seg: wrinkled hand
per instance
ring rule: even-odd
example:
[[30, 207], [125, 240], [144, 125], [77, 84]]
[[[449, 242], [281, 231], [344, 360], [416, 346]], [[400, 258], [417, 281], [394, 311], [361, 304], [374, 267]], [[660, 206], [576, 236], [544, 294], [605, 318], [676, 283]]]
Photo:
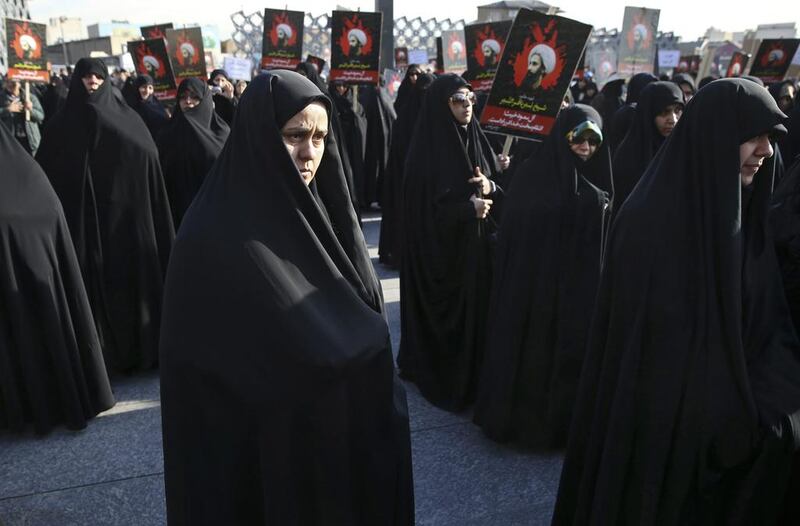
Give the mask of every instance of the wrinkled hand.
[[15, 102], [11, 102], [8, 106], [8, 110], [13, 113], [19, 113], [23, 111], [24, 110], [24, 106], [22, 102], [20, 101], [13, 101]]
[[500, 166], [500, 169], [503, 171], [509, 168], [511, 160], [511, 157], [503, 154], [498, 154], [497, 156], [497, 160]]
[[479, 167], [475, 167], [474, 172], [475, 176], [467, 181], [474, 184], [480, 184], [481, 190], [481, 195], [488, 195], [492, 192], [492, 187], [491, 183], [487, 177], [482, 173]]
[[487, 217], [490, 211], [493, 201], [489, 199], [484, 199], [473, 196], [469, 198], [473, 204], [475, 208], [476, 216], [479, 219], [483, 219]]

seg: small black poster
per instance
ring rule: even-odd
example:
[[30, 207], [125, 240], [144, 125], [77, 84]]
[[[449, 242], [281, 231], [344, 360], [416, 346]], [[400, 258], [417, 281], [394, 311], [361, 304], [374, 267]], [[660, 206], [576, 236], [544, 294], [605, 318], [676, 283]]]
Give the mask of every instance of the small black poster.
[[283, 68], [292, 69], [301, 62], [305, 13], [298, 11], [277, 10], [267, 8], [264, 13], [264, 27], [261, 64], [262, 69]]
[[661, 10], [641, 7], [626, 7], [624, 12], [623, 29], [620, 41], [618, 59], [617, 72], [621, 77], [628, 78], [640, 72], [653, 73], [656, 54], [656, 34]]
[[514, 20], [486, 105], [481, 116], [481, 125], [488, 131], [530, 139], [541, 139], [549, 134], [554, 123], [592, 30], [591, 26], [566, 18], [525, 9], [521, 9]]
[[489, 91], [491, 88], [512, 22], [507, 20], [502, 22], [483, 23], [465, 26], [464, 32], [467, 54], [467, 61], [468, 79], [476, 91]]
[[159, 99], [174, 99], [176, 95], [176, 84], [165, 41], [162, 37], [144, 40], [128, 42], [128, 49], [133, 59], [137, 73], [141, 75], [146, 74], [152, 76], [154, 83], [154, 94]]
[[167, 36], [168, 47], [175, 78], [178, 83], [185, 78], [196, 77], [206, 79], [206, 66], [201, 28], [187, 28], [185, 29], [167, 29]]
[[794, 57], [800, 43], [800, 39], [765, 39], [762, 42], [753, 60], [749, 74], [759, 78], [767, 84], [783, 80]]
[[6, 34], [6, 47], [8, 58], [8, 78], [20, 81], [39, 82], [49, 82], [49, 74], [44, 49], [46, 42], [46, 25], [28, 21], [5, 18]]
[[148, 26], [143, 26], [140, 28], [141, 34], [144, 39], [149, 39], [162, 38], [166, 39], [167, 29], [173, 29], [173, 23], [163, 23], [165, 24], [160, 24]]
[[329, 80], [357, 84], [378, 84], [380, 75], [379, 66], [380, 44], [382, 13], [365, 12], [333, 11], [331, 20], [332, 26], [331, 66]]

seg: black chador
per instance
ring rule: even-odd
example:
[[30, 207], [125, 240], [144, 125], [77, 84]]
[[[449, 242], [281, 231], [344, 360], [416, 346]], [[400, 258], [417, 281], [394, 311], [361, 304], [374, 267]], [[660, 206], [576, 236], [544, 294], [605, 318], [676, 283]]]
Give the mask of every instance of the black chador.
[[137, 76], [134, 81], [135, 95], [128, 102], [130, 106], [137, 112], [144, 122], [154, 140], [156, 140], [160, 133], [168, 123], [170, 119], [168, 113], [154, 94], [150, 94], [147, 98], [142, 98], [138, 90], [144, 86], [152, 86], [154, 82], [152, 77], [146, 74]]
[[[553, 525], [621, 524], [676, 525], [747, 525], [798, 524], [797, 495], [787, 491], [800, 438], [800, 348], [792, 326], [766, 221], [773, 179], [772, 162], [767, 158], [748, 187], [742, 186], [740, 144], [782, 130], [784, 117], [766, 90], [744, 79], [722, 79], [711, 83], [698, 92], [615, 219], [609, 235], [599, 291], [553, 519]], [[781, 517], [787, 504], [795, 506], [793, 515]]]
[[[493, 217], [478, 219], [471, 197], [476, 193], [475, 185], [469, 182], [477, 166], [490, 179], [498, 170], [488, 140], [474, 117], [466, 126], [458, 125], [449, 106], [449, 101], [456, 91], [469, 85], [459, 76], [446, 74], [436, 79], [428, 90], [407, 156], [403, 186], [403, 251], [401, 269], [401, 345], [398, 358], [401, 374], [415, 382], [425, 397], [434, 404], [450, 410], [458, 410], [470, 403], [474, 397], [482, 351], [491, 282], [490, 237], [495, 229]], [[488, 197], [495, 199], [499, 189]]]
[[392, 137], [386, 171], [382, 186], [380, 243], [379, 241], [379, 259], [383, 263], [399, 267], [401, 257], [403, 177], [408, 150], [411, 142], [417, 119], [420, 113], [425, 92], [435, 78], [429, 74], [421, 74], [410, 90], [407, 99], [399, 113], [392, 132]]
[[656, 82], [647, 86], [642, 92], [635, 110], [635, 115], [629, 131], [627, 135], [616, 151], [613, 158], [614, 196], [615, 212], [620, 209], [665, 140], [664, 136], [659, 133], [654, 120], [663, 110], [671, 105], [684, 103], [684, 96], [679, 86], [671, 82]]
[[167, 509], [169, 525], [294, 525], [411, 526], [414, 514], [409, 432], [405, 392], [393, 368], [388, 328], [384, 319], [382, 295], [347, 190], [334, 140], [328, 134], [323, 157], [311, 185], [306, 186], [288, 153], [280, 131], [293, 116], [315, 101], [323, 103], [330, 113], [331, 103], [314, 84], [295, 72], [277, 71], [256, 77], [243, 95], [229, 140], [183, 220], [171, 258], [167, 280], [161, 348], [161, 385]]
[[362, 202], [363, 191], [365, 182], [365, 167], [364, 163], [367, 132], [367, 122], [363, 106], [359, 104], [353, 105], [353, 91], [350, 86], [337, 82], [330, 85], [329, 94], [334, 104], [334, 109], [337, 113], [336, 119], [341, 127], [343, 142], [346, 147], [348, 160], [352, 174], [354, 203], [357, 209], [361, 207], [366, 208], [371, 204]]
[[206, 84], [196, 77], [182, 80], [177, 92], [178, 100], [187, 93], [200, 100], [198, 105], [184, 110], [177, 104], [171, 121], [158, 138], [157, 144], [166, 187], [176, 229], [200, 187], [206, 175], [218, 156], [229, 134], [229, 127], [214, 110], [211, 93]]
[[359, 200], [367, 206], [377, 201], [382, 207], [382, 186], [388, 160], [394, 124], [397, 117], [391, 101], [384, 88], [370, 85], [360, 87], [359, 98], [364, 107], [367, 124], [367, 134], [365, 140], [364, 180], [363, 197]]
[[[108, 80], [105, 65], [98, 59], [81, 59], [75, 67], [66, 106], [53, 119], [45, 131], [37, 157], [61, 201], [75, 245], [108, 367], [119, 372], [156, 366], [163, 281], [174, 233], [173, 225], [156, 147], [144, 123], [124, 101]], [[105, 80], [95, 92], [88, 93], [81, 78], [92, 72]]]
[[599, 114], [590, 106], [576, 105], [562, 110], [551, 133], [537, 153], [521, 166], [507, 198], [498, 238], [486, 347], [474, 419], [492, 439], [503, 441], [515, 440], [536, 448], [564, 446], [576, 394], [599, 277], [603, 237], [608, 211], [609, 195], [589, 181], [611, 179], [609, 149], [602, 144], [586, 162], [571, 151], [567, 134], [591, 121], [598, 132], [603, 125]]
[[650, 73], [643, 73], [635, 74], [629, 81], [626, 94], [625, 105], [618, 109], [612, 116], [606, 139], [609, 148], [613, 154], [628, 132], [633, 122], [636, 107], [642, 90], [649, 84], [658, 80], [655, 76]]
[[41, 434], [62, 423], [71, 429], [82, 429], [89, 419], [114, 405], [100, 346], [70, 234], [60, 203], [43, 171], [5, 127], [0, 124], [0, 155], [3, 165], [0, 175], [0, 318], [0, 429], [22, 430], [29, 423]]

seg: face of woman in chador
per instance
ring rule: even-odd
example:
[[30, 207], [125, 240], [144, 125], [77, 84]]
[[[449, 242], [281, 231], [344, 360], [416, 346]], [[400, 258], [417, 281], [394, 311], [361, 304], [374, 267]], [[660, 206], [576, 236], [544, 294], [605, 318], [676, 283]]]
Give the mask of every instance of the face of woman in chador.
[[740, 144], [739, 148], [740, 158], [740, 175], [743, 186], [749, 186], [752, 182], [757, 172], [763, 163], [765, 159], [770, 158], [774, 152], [770, 140], [770, 135], [766, 133], [752, 138]]
[[455, 120], [462, 126], [470, 123], [473, 116], [473, 109], [476, 99], [474, 93], [466, 87], [461, 87], [448, 100], [449, 106]]
[[282, 139], [291, 158], [298, 170], [305, 184], [309, 185], [314, 177], [324, 154], [325, 142], [328, 132], [328, 117], [326, 107], [321, 102], [313, 102], [296, 114], [285, 124], [281, 130]]
[[683, 111], [683, 104], [675, 103], [664, 108], [660, 113], [655, 116], [654, 121], [657, 130], [663, 137], [667, 137], [671, 133], [681, 116]]

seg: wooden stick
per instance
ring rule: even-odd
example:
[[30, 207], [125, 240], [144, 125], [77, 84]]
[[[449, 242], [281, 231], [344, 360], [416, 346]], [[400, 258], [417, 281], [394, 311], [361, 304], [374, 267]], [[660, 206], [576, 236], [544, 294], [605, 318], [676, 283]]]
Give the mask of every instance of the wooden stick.
[[506, 135], [506, 136], [502, 152], [502, 155], [507, 156], [508, 156], [513, 143], [514, 137], [510, 135]]
[[[31, 100], [30, 99], [30, 82], [26, 80], [25, 85], [25, 101], [26, 103]], [[26, 107], [25, 112], [25, 119], [26, 121], [30, 121], [30, 112]]]
[[353, 108], [352, 108], [354, 113], [357, 113], [358, 107], [358, 85], [356, 84], [352, 86], [353, 94]]

